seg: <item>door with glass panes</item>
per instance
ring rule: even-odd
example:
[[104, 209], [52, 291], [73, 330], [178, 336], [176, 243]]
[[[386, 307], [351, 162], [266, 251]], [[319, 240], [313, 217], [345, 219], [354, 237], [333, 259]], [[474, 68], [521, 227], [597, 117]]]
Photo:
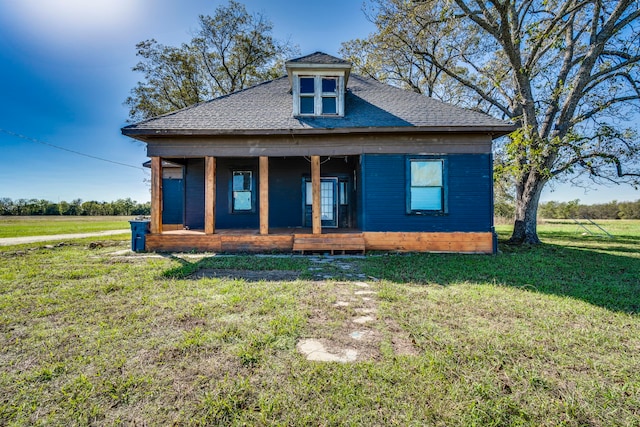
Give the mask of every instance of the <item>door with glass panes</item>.
[[[349, 227], [349, 215], [348, 202], [349, 198], [348, 189], [348, 180], [337, 177], [321, 177], [321, 226], [324, 228], [342, 228]], [[312, 203], [313, 199], [312, 192], [312, 183], [310, 178], [305, 178], [303, 187], [304, 213], [304, 227], [312, 227]]]

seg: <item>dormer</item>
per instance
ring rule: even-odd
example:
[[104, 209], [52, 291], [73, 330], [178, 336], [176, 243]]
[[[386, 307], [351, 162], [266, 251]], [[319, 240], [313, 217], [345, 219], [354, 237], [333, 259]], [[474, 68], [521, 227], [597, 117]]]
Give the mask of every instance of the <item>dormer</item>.
[[343, 117], [345, 113], [345, 91], [352, 63], [321, 52], [317, 52], [310, 55], [288, 61], [285, 64], [291, 86], [291, 91], [293, 98], [293, 117]]

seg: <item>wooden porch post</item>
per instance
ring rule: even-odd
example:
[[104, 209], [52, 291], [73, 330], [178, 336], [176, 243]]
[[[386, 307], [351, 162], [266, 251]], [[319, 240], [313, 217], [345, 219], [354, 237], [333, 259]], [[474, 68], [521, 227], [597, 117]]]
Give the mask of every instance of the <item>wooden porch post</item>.
[[155, 156], [151, 158], [151, 215], [150, 232], [153, 234], [158, 234], [162, 233], [162, 158]]
[[215, 212], [216, 190], [216, 161], [215, 157], [207, 156], [205, 159], [205, 234], [214, 234], [215, 230]]
[[320, 156], [311, 156], [311, 166], [312, 188], [312, 234], [321, 234], [321, 204], [320, 161]]
[[269, 182], [268, 184], [269, 176], [268, 168], [269, 160], [267, 156], [261, 156], [259, 159], [259, 165], [260, 169], [259, 174], [260, 183], [259, 187], [260, 209], [260, 234], [265, 235], [269, 234]]

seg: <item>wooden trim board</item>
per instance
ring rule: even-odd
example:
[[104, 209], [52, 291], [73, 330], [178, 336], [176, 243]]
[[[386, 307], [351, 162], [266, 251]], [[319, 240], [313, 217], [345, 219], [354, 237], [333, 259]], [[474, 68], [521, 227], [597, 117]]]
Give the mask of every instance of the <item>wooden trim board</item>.
[[259, 159], [259, 202], [260, 230], [260, 235], [265, 235], [269, 234], [269, 158], [262, 155]]
[[477, 253], [493, 254], [493, 232], [465, 232], [443, 233], [413, 232], [378, 232], [313, 234], [287, 233], [260, 235], [251, 229], [244, 233], [222, 234], [208, 235], [196, 232], [177, 234], [146, 234], [146, 251], [193, 251], [234, 252], [261, 252], [324, 251], [372, 251], [417, 252]]
[[216, 188], [216, 157], [205, 157], [205, 234], [212, 234], [215, 232]]
[[455, 232], [451, 233], [439, 232], [432, 233], [422, 232], [364, 232], [365, 245], [367, 250], [391, 251], [406, 252], [441, 252], [464, 253], [493, 253], [493, 233], [489, 232]]
[[162, 233], [162, 164], [162, 159], [156, 156], [151, 158], [151, 219], [150, 228], [152, 233]]

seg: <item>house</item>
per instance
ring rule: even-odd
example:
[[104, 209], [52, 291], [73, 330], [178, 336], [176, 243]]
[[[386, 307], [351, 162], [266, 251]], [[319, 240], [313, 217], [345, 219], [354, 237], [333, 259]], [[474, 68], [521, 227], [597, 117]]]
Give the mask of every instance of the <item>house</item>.
[[426, 251], [492, 253], [496, 247], [493, 227], [492, 140], [516, 129], [513, 125], [478, 112], [467, 110], [350, 73], [350, 62], [319, 52], [286, 62], [287, 75], [213, 100], [124, 127], [122, 133], [145, 143], [151, 162], [152, 178], [151, 227], [144, 244], [147, 250], [200, 250], [229, 252], [246, 251]]

